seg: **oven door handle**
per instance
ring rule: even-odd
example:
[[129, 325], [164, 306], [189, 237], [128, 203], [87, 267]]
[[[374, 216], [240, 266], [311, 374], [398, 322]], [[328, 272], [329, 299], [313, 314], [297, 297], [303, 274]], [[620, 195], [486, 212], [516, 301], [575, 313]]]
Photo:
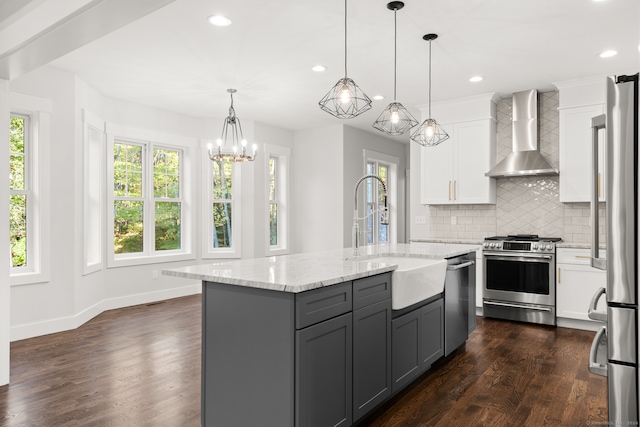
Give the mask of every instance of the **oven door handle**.
[[524, 305], [509, 303], [505, 303], [485, 300], [483, 304], [498, 306], [516, 308], [532, 310], [539, 311], [551, 312], [553, 310], [552, 309], [548, 307], [544, 307]]
[[530, 255], [524, 256], [520, 254], [500, 253], [483, 253], [483, 256], [488, 259], [501, 259], [499, 258], [505, 259], [510, 258], [512, 259], [517, 258], [523, 261], [531, 261], [537, 259], [553, 260], [553, 256], [549, 255]]

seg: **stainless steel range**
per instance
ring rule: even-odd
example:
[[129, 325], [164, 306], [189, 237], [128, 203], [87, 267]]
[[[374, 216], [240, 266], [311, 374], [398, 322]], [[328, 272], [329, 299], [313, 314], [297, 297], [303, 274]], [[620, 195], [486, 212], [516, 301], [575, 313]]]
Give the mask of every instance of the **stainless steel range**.
[[556, 290], [555, 285], [556, 247], [555, 243], [562, 240], [558, 238], [547, 238], [534, 235], [489, 236], [483, 243], [484, 272], [483, 283], [483, 316], [488, 317], [551, 325], [556, 325]]

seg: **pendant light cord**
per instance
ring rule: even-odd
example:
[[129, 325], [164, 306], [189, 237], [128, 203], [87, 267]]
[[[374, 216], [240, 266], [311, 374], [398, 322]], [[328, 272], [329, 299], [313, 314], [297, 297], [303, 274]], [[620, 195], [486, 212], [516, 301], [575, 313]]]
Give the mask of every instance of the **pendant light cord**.
[[431, 119], [431, 70], [431, 45], [432, 41], [430, 39], [429, 41], [429, 86], [428, 90], [429, 102], [429, 119]]
[[397, 77], [397, 9], [398, 8], [394, 9], [394, 102], [396, 101], [397, 97], [396, 93]]
[[347, 78], [347, 28], [347, 0], [345, 0], [344, 10], [345, 20], [344, 28], [345, 40], [345, 62], [344, 60], [345, 66], [345, 78]]

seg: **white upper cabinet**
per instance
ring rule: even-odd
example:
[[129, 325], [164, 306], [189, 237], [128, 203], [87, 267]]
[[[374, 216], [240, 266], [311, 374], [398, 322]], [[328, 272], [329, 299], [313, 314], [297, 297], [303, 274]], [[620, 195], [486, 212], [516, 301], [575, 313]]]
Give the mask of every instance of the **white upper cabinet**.
[[[496, 119], [495, 118], [496, 106], [494, 93], [440, 103], [432, 105], [432, 115], [442, 126], [449, 135], [449, 139], [434, 147], [421, 147], [421, 203], [433, 205], [454, 204], [492, 204], [496, 202], [496, 194], [495, 179], [484, 176], [495, 164]], [[428, 112], [422, 108], [422, 121], [427, 118]]]
[[[559, 198], [561, 202], [587, 202], [591, 201], [592, 171], [592, 147], [591, 118], [604, 113], [605, 91], [605, 77], [594, 78], [554, 83], [559, 90], [559, 147], [560, 151], [559, 178], [560, 193]], [[604, 192], [605, 162], [605, 133], [602, 129], [599, 133], [600, 142], [598, 153], [597, 189], [600, 201], [605, 201]]]

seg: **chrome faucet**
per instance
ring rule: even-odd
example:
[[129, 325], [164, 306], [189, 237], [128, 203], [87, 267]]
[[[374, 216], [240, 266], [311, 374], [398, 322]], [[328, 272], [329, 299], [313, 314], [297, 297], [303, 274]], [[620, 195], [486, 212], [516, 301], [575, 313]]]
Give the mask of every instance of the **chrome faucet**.
[[[358, 222], [360, 218], [358, 216], [358, 197], [357, 197], [359, 185], [367, 179], [371, 178], [376, 179], [381, 183], [383, 190], [384, 203], [383, 207], [379, 208], [380, 222], [383, 225], [389, 225], [389, 215], [387, 203], [387, 191], [385, 183], [379, 176], [370, 174], [364, 176], [357, 181], [354, 190], [354, 211], [352, 231], [352, 244], [354, 251], [354, 255], [357, 255], [357, 252], [360, 245], [360, 228]], [[375, 213], [375, 211], [371, 214]]]

